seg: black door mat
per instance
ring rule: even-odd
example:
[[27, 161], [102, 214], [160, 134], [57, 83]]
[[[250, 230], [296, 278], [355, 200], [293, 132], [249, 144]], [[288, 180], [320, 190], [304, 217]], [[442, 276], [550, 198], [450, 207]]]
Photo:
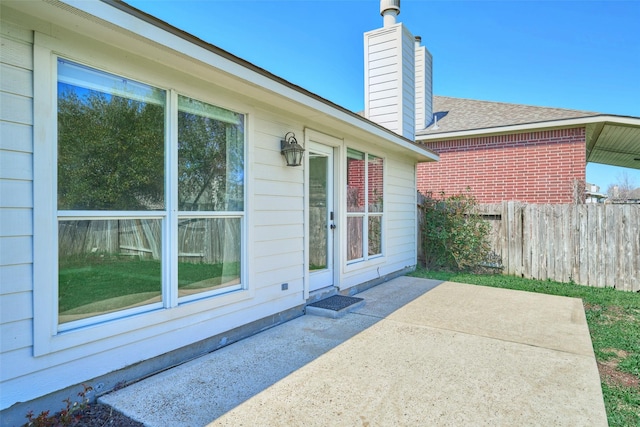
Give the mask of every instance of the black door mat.
[[364, 299], [362, 298], [339, 295], [335, 295], [308, 305], [307, 308], [307, 313], [322, 316], [335, 318], [340, 317], [348, 312], [364, 305]]

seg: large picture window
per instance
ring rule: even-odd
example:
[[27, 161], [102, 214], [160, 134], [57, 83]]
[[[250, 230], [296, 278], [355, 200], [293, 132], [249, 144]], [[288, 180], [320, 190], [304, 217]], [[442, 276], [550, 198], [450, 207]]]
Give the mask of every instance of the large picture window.
[[383, 219], [384, 163], [382, 158], [352, 149], [348, 149], [347, 158], [347, 262], [353, 262], [365, 260], [382, 255], [383, 229]]
[[[203, 102], [59, 58], [57, 62], [57, 194], [58, 322], [60, 331], [156, 308], [169, 308], [180, 303], [242, 288], [241, 263], [244, 208], [244, 115]], [[169, 132], [171, 122], [177, 122], [177, 129]]]
[[220, 289], [240, 284], [241, 224], [239, 212], [243, 211], [244, 201], [244, 137], [243, 116], [184, 96], [178, 96], [178, 238], [179, 252], [178, 279], [179, 297], [186, 297], [206, 291]]

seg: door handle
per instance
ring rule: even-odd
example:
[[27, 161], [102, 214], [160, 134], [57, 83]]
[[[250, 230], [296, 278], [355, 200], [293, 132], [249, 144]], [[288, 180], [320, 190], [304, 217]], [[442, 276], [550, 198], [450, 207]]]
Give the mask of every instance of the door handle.
[[330, 226], [330, 227], [332, 230], [336, 229], [336, 225], [332, 223]]

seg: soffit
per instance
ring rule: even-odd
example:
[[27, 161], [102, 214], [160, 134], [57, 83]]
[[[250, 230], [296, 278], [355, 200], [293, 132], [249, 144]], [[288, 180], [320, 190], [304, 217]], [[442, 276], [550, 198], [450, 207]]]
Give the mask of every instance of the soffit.
[[587, 128], [587, 162], [600, 163], [610, 165], [636, 169], [640, 169], [640, 119], [637, 119], [638, 124], [617, 123], [613, 121], [607, 121], [590, 125]]

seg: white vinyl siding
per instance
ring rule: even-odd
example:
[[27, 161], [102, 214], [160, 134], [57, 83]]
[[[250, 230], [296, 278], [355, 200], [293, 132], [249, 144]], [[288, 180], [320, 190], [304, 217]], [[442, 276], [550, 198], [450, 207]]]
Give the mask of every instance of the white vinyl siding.
[[415, 57], [415, 41], [410, 32], [400, 23], [389, 27], [365, 33], [365, 116], [371, 120], [409, 139], [413, 139], [415, 131], [414, 111], [415, 107], [415, 71], [414, 67]]
[[397, 116], [400, 103], [399, 94], [401, 79], [399, 74], [400, 58], [398, 54], [399, 35], [398, 31], [399, 27], [391, 29], [385, 29], [365, 34], [365, 116], [395, 132], [400, 132], [401, 118]]
[[415, 51], [416, 58], [415, 61], [416, 72], [415, 70], [415, 89], [416, 93], [415, 98], [416, 106], [415, 113], [416, 119], [415, 118], [416, 132], [424, 130], [426, 126], [430, 124], [433, 112], [432, 109], [432, 97], [433, 93], [432, 84], [432, 56], [425, 46], [416, 46]]
[[[3, 361], [0, 365], [0, 382], [13, 375], [16, 365], [3, 362], [9, 358], [20, 358], [32, 353], [33, 333], [32, 281], [33, 225], [33, 193], [32, 189], [33, 165], [33, 88], [32, 33], [2, 20], [0, 24], [0, 103], [0, 340], [0, 356]], [[3, 402], [0, 409], [16, 401], [10, 388], [0, 385]]]
[[[413, 164], [402, 162], [399, 158], [389, 162], [387, 173], [388, 182], [386, 187], [387, 191], [386, 200], [393, 208], [388, 215], [387, 223], [387, 240], [388, 262], [391, 268], [395, 268], [399, 266], [415, 265], [417, 258], [416, 224], [417, 219], [415, 183], [415, 173], [413, 173]], [[410, 264], [404, 264], [408, 260], [415, 260]]]
[[[280, 118], [267, 110], [261, 110], [256, 122], [256, 136], [254, 150], [254, 161], [251, 166], [254, 186], [254, 210], [252, 219], [254, 236], [254, 263], [256, 284], [259, 288], [270, 289], [269, 296], [275, 299], [285, 297], [280, 290], [281, 283], [288, 283], [289, 289], [302, 293], [304, 284], [304, 215], [304, 169], [300, 167], [283, 167], [284, 161], [280, 151], [279, 142], [287, 131], [293, 131], [301, 141], [305, 132], [300, 124], [284, 125]], [[280, 278], [280, 282], [273, 282], [276, 277]]]
[[401, 135], [411, 140], [415, 139], [415, 53], [415, 39], [411, 33], [402, 25], [401, 42], [402, 56], [400, 65], [402, 69], [402, 100], [401, 104], [402, 124], [402, 130]]

